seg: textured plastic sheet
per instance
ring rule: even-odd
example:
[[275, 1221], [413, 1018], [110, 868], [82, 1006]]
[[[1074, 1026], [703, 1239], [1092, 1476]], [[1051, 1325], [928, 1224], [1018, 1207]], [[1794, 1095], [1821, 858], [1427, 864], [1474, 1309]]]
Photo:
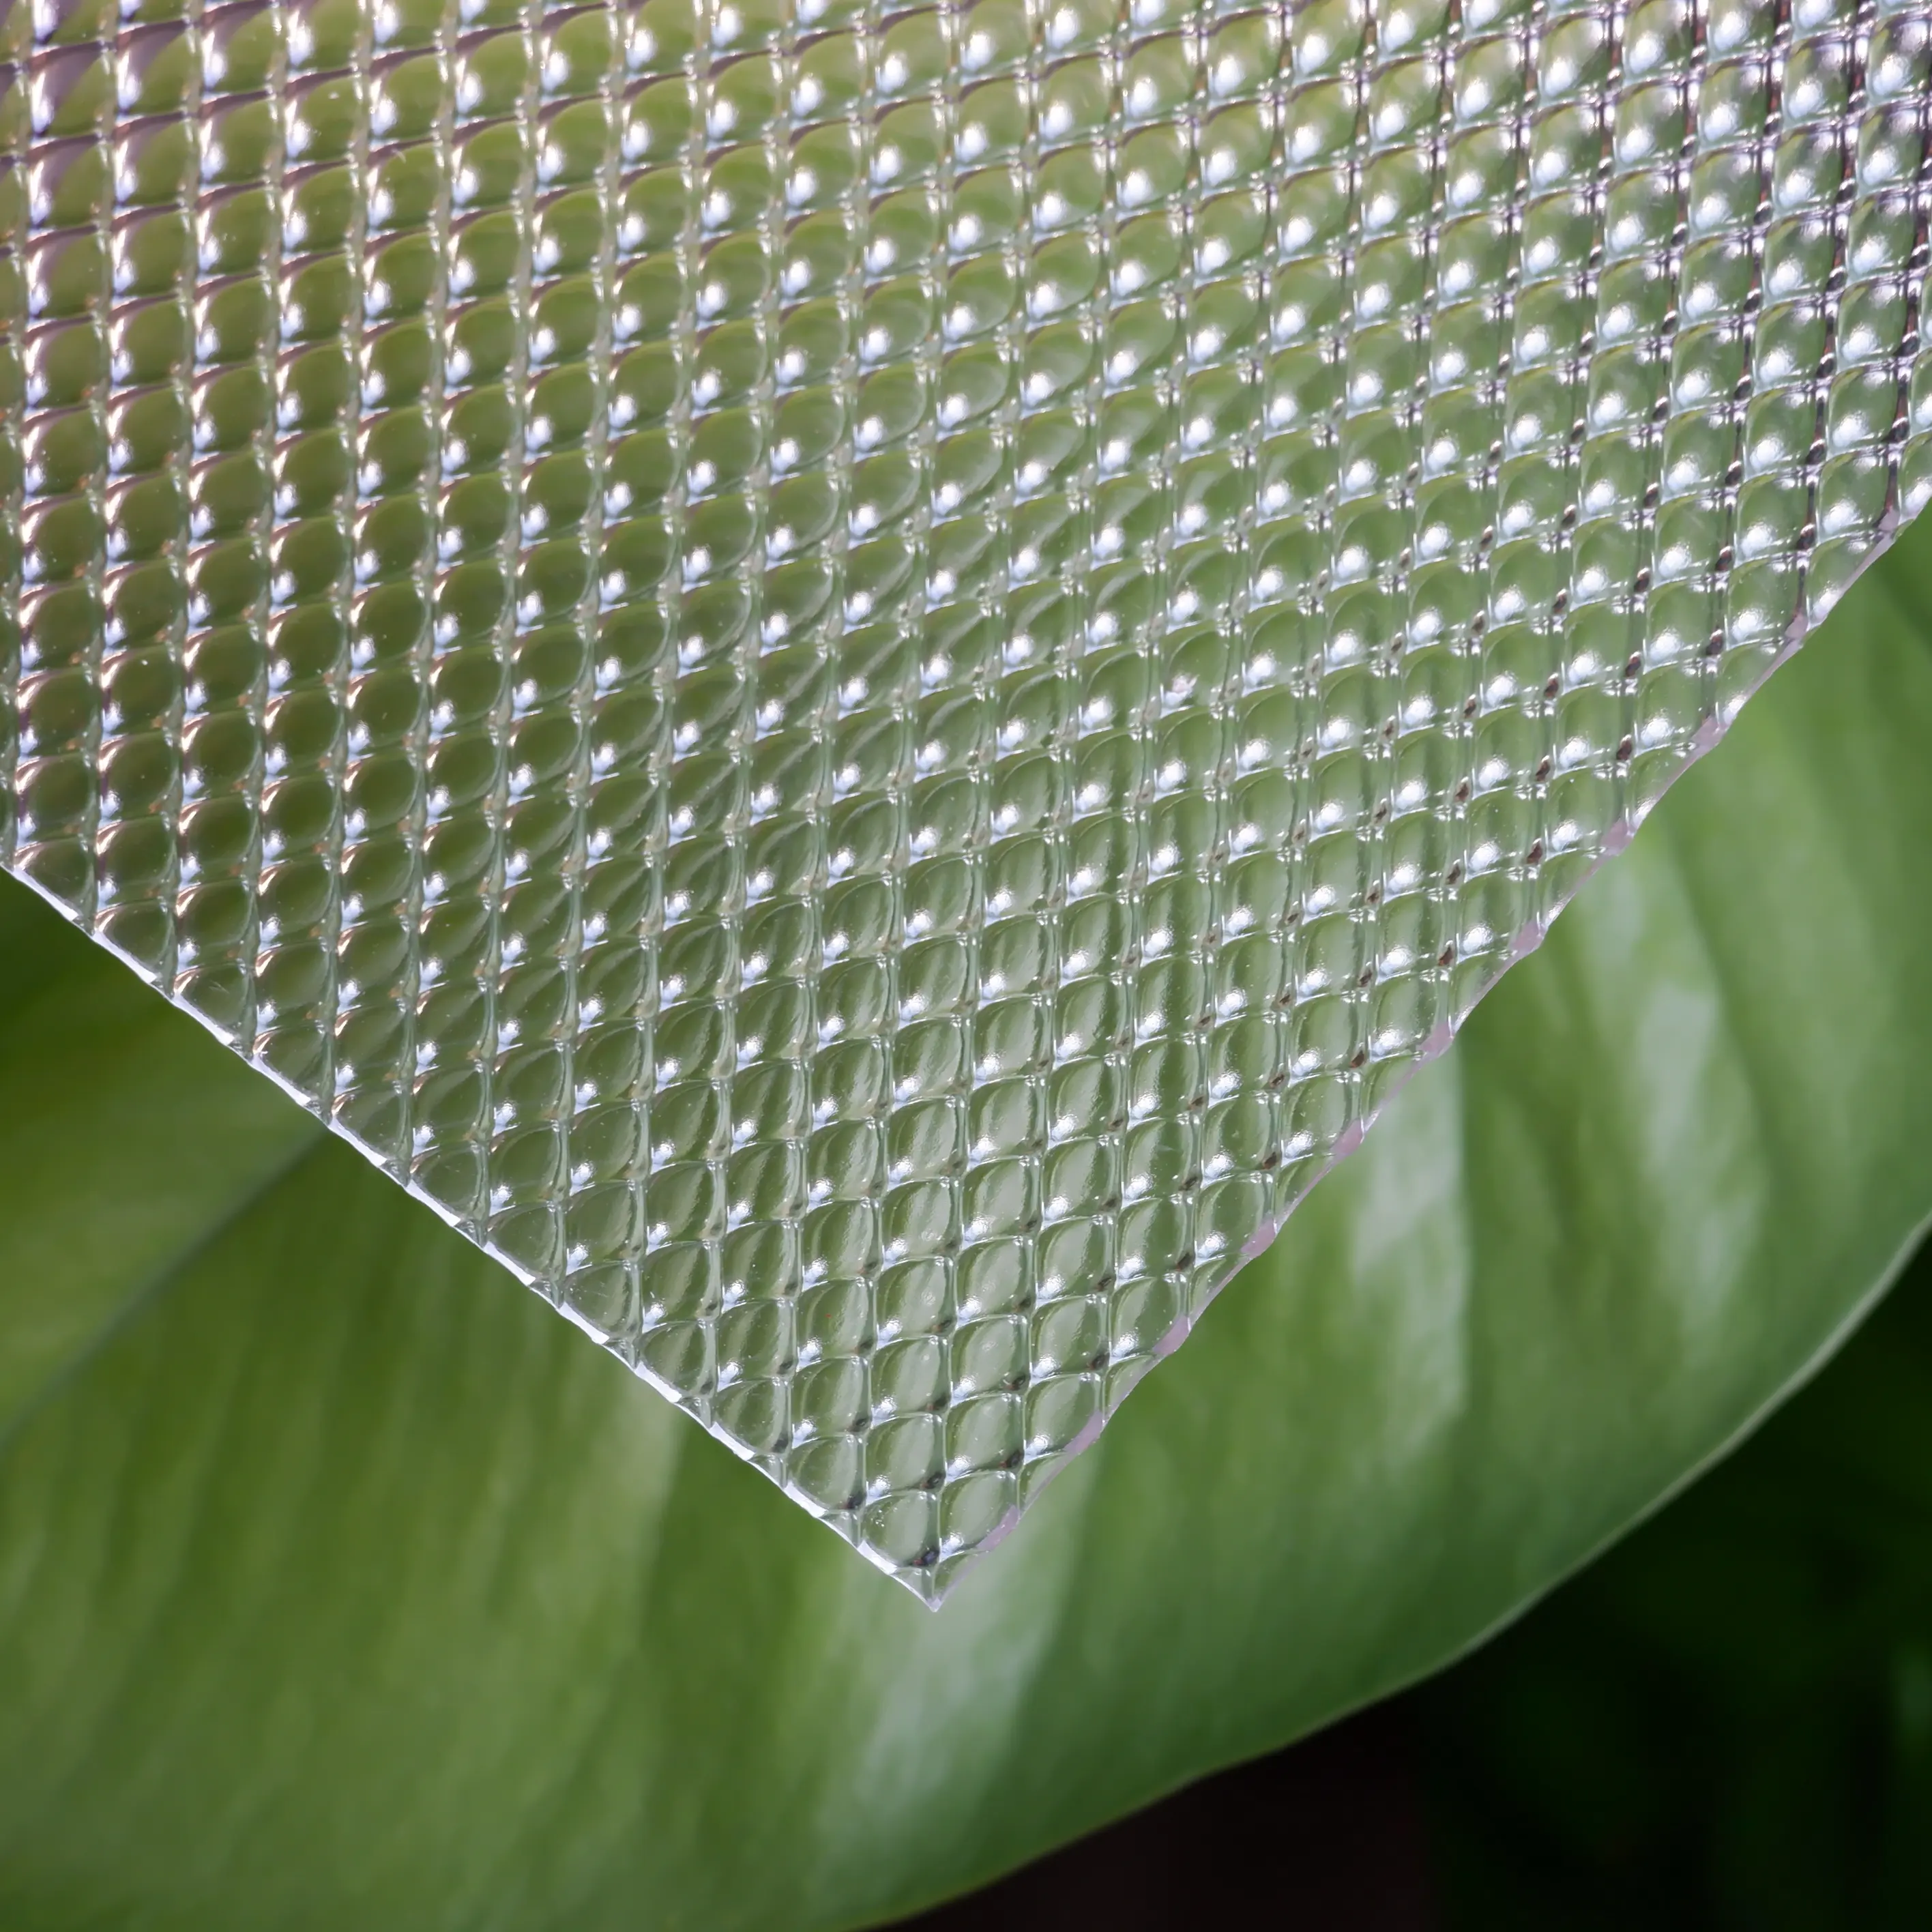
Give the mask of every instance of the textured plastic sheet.
[[6, 862], [884, 1567], [933, 1600], [1106, 1414], [1643, 813], [1932, 486], [1923, 353], [1929, 27], [1924, 8], [1840, 0], [995, 0], [897, 10], [853, 0], [663, 0], [564, 7], [516, 0], [15, 0], [0, 25], [7, 622]]

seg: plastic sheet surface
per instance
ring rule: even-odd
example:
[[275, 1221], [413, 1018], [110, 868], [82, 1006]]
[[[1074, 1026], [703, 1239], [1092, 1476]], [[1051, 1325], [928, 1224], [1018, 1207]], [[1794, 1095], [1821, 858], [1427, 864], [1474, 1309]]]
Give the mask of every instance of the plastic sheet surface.
[[931, 1600], [1005, 1528], [1463, 1016], [1932, 488], [1932, 383], [1924, 363], [1928, 14], [1864, 0], [996, 0], [898, 10], [854, 0], [668, 0], [561, 7], [520, 0], [17, 0], [0, 24], [0, 323], [5, 332], [5, 862], [883, 1566]]

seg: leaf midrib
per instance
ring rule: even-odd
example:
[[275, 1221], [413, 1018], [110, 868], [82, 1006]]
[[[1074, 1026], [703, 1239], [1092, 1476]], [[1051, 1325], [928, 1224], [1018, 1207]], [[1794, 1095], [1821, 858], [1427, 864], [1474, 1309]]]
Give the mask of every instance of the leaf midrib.
[[61, 1400], [124, 1334], [164, 1304], [175, 1285], [209, 1254], [269, 1196], [327, 1146], [327, 1131], [319, 1124], [285, 1158], [256, 1177], [190, 1240], [134, 1284], [82, 1347], [58, 1364], [41, 1384], [0, 1423], [0, 1466], [6, 1462], [31, 1425]]

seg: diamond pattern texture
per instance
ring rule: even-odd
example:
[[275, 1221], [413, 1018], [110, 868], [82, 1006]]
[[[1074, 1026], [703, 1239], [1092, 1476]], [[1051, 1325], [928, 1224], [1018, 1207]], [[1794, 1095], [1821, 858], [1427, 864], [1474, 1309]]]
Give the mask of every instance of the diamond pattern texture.
[[930, 1600], [1006, 1526], [1554, 914], [1932, 487], [1932, 374], [1921, 346], [1927, 226], [1928, 8], [1882, 0], [17, 0], [0, 24], [7, 863], [856, 1544]]

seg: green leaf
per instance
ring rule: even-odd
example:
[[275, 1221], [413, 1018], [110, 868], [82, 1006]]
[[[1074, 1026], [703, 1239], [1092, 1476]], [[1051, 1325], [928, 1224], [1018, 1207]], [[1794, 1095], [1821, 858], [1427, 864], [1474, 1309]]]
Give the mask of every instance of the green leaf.
[[1488, 1932], [1562, 1926], [1569, 1932], [1877, 1932], [1932, 1923], [1932, 1249], [1922, 1248], [1906, 1277], [1832, 1366], [1733, 1459], [1484, 1653], [1424, 1690], [1409, 1706], [1436, 1822], [1447, 1923]]
[[802, 1928], [880, 1920], [988, 1875], [1213, 1766], [1268, 1747], [1436, 1666], [1520, 1608], [1731, 1441], [1846, 1332], [1932, 1202], [1932, 1037], [1921, 968], [1932, 932], [1931, 653], [1918, 622], [1932, 550], [1923, 535], [1880, 569], [1477, 1016], [1454, 1052], [1427, 1071], [1004, 1546], [930, 1616], [364, 1166], [35, 908], [10, 900], [0, 1076], [6, 1425], [0, 1502], [0, 1924], [37, 1928]]

